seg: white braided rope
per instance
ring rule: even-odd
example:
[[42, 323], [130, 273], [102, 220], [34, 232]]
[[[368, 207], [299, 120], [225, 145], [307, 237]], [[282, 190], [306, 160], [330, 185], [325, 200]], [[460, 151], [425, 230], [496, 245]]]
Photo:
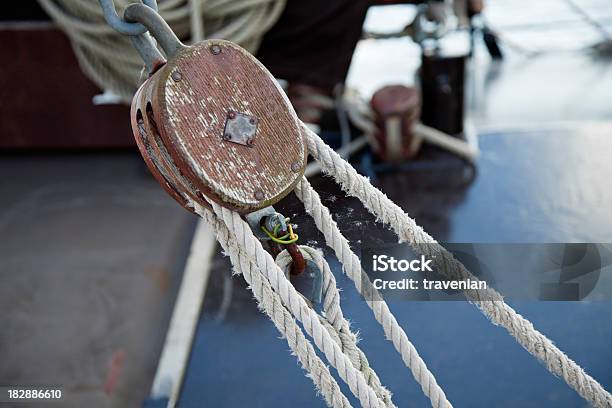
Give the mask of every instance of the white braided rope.
[[[323, 295], [322, 304], [326, 319], [334, 327], [339, 330], [342, 328], [344, 319], [343, 312], [340, 306], [340, 296], [336, 284], [335, 278], [331, 272], [329, 266], [321, 253], [317, 250], [308, 246], [300, 245], [299, 248], [305, 260], [313, 260], [321, 272], [323, 277], [322, 289]], [[287, 250], [284, 250], [277, 255], [275, 262], [283, 271], [287, 271], [292, 264], [292, 260], [291, 256]]]
[[317, 313], [309, 307], [303, 297], [295, 289], [274, 261], [269, 253], [265, 251], [247, 223], [235, 212], [211, 202], [214, 212], [219, 219], [223, 221], [237, 243], [254, 262], [263, 275], [266, 276], [275, 292], [279, 294], [282, 302], [287, 308], [302, 324], [306, 331], [314, 341], [315, 345], [321, 350], [328, 360], [336, 369], [341, 378], [346, 382], [352, 392], [360, 402], [363, 408], [381, 408], [385, 406], [367, 382], [363, 374], [353, 366], [349, 358], [343, 353], [339, 346], [330, 335], [321, 322]]
[[231, 261], [236, 273], [242, 274], [249, 285], [258, 303], [260, 309], [266, 313], [286, 339], [292, 351], [315, 385], [316, 390], [322, 394], [327, 405], [334, 408], [351, 408], [350, 404], [326, 365], [318, 356], [311, 343], [306, 337], [287, 308], [283, 305], [279, 295], [272, 288], [270, 283], [248, 256], [243, 251], [222, 221], [217, 218], [211, 211], [200, 206], [196, 203], [192, 203], [197, 213], [212, 226], [218, 240], [226, 254], [230, 256]]
[[[395, 407], [392, 401], [391, 394], [381, 383], [376, 373], [371, 367], [366, 356], [358, 346], [358, 336], [350, 330], [350, 324], [343, 314], [340, 304], [340, 297], [334, 276], [321, 251], [315, 249], [308, 246], [299, 246], [305, 259], [313, 261], [323, 276], [323, 299], [322, 303], [324, 314], [321, 318], [322, 323], [341, 348], [343, 353], [347, 355], [356, 369], [362, 372], [368, 384], [385, 404], [386, 407]], [[276, 258], [276, 264], [284, 271], [288, 271], [293, 260], [287, 250], [283, 250]]]
[[[366, 208], [382, 222], [386, 224], [397, 234], [401, 241], [408, 242], [417, 252], [425, 255], [434, 261], [440, 271], [447, 274], [451, 279], [477, 279], [458, 261], [399, 207], [377, 189], [364, 177], [358, 174], [353, 167], [339, 156], [321, 140], [319, 136], [312, 132], [304, 124], [302, 128], [306, 138], [310, 154], [320, 163], [324, 172], [332, 176], [342, 187], [345, 192], [360, 199]], [[503, 327], [531, 354], [541, 361], [550, 372], [561, 378], [582, 397], [596, 407], [612, 407], [612, 396], [594, 379], [559, 349], [545, 336], [534, 328], [532, 324], [506, 304], [500, 294], [491, 288], [486, 291], [466, 291], [466, 296], [495, 324]]]
[[295, 192], [299, 199], [303, 202], [306, 212], [311, 215], [317, 226], [324, 236], [328, 246], [333, 249], [345, 272], [354, 283], [357, 290], [364, 298], [367, 304], [373, 312], [376, 320], [382, 327], [387, 338], [392, 341], [395, 348], [400, 354], [405, 364], [411, 371], [415, 379], [420, 385], [424, 393], [430, 400], [433, 408], [452, 407], [445, 394], [409, 339], [405, 332], [401, 327], [392, 313], [361, 267], [360, 260], [350, 247], [349, 243], [340, 231], [327, 208], [322, 203], [318, 194], [304, 177], [296, 188]]

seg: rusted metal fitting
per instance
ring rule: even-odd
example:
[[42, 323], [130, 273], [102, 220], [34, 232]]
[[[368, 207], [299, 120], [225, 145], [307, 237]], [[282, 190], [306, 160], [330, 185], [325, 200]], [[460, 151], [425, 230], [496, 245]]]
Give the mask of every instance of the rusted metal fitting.
[[306, 262], [297, 244], [294, 243], [292, 244], [285, 245], [285, 249], [287, 250], [290, 255], [292, 259], [292, 263], [290, 271], [291, 276], [298, 276], [302, 274], [305, 270], [306, 266]]
[[[278, 232], [277, 236], [283, 236], [288, 234], [290, 230], [289, 226], [286, 221], [286, 218], [281, 213], [274, 212], [261, 218], [260, 225], [269, 231], [276, 231]], [[306, 267], [306, 262], [301, 251], [296, 243], [285, 244], [280, 242], [278, 245], [286, 249], [293, 260], [290, 272], [291, 276], [297, 276], [303, 273]], [[267, 238], [271, 240], [268, 236]]]
[[227, 112], [224, 130], [224, 135], [229, 136], [223, 140], [233, 141], [232, 142], [250, 147], [254, 145], [255, 136], [257, 132], [257, 119], [250, 115], [232, 110]]
[[373, 150], [383, 160], [398, 162], [414, 157], [420, 148], [420, 140], [413, 135], [412, 128], [420, 116], [420, 99], [416, 88], [396, 85], [384, 87], [376, 92], [371, 99], [371, 106], [375, 114], [376, 126], [378, 130], [374, 136]]
[[260, 224], [264, 226], [268, 231], [274, 231], [278, 226], [280, 231], [287, 230], [287, 225], [285, 221], [285, 217], [281, 214], [277, 212], [273, 212], [275, 213], [267, 215], [261, 219]]

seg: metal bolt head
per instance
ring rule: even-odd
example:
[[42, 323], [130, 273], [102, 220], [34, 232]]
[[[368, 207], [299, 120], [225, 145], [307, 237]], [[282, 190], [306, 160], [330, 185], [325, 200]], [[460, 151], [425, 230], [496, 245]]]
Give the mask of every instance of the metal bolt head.
[[232, 119], [236, 118], [236, 112], [232, 111], [228, 111], [227, 116], [228, 118]]
[[255, 192], [255, 198], [258, 200], [263, 200], [264, 196], [264, 194], [261, 190]]
[[291, 170], [294, 172], [299, 172], [301, 168], [301, 166], [299, 162], [295, 162], [291, 164]]
[[249, 124], [255, 125], [257, 122], [258, 121], [254, 118], [250, 118], [249, 122], [251, 123]]
[[227, 141], [231, 140], [232, 138], [231, 134], [227, 133], [225, 133], [222, 138]]
[[220, 46], [215, 44], [210, 47], [210, 50], [213, 55], [217, 55], [221, 53], [221, 48]]
[[182, 75], [177, 71], [176, 71], [171, 74], [171, 78], [176, 82], [180, 81], [182, 79]]
[[252, 147], [254, 143], [254, 142], [253, 138], [250, 138], [249, 140], [248, 138], [246, 142], [247, 146]]

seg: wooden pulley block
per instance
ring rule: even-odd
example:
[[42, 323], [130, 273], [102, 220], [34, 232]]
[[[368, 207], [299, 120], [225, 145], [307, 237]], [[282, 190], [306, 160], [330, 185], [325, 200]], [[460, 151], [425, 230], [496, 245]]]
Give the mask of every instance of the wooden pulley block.
[[171, 196], [188, 209], [190, 200], [209, 207], [207, 198], [239, 212], [247, 213], [272, 205], [292, 191], [303, 174], [307, 157], [306, 145], [302, 136], [300, 123], [289, 101], [275, 79], [261, 63], [241, 47], [225, 40], [207, 40], [191, 46], [179, 46], [166, 63], [155, 71], [136, 93], [132, 102], [131, 121], [137, 144], [151, 172]]
[[418, 152], [422, 139], [415, 137], [412, 128], [420, 116], [420, 100], [418, 92], [415, 88], [398, 85], [384, 87], [377, 91], [371, 99], [371, 107], [374, 112], [376, 125], [379, 130], [375, 135], [376, 145], [373, 149], [381, 159], [391, 161], [400, 161], [412, 158]]

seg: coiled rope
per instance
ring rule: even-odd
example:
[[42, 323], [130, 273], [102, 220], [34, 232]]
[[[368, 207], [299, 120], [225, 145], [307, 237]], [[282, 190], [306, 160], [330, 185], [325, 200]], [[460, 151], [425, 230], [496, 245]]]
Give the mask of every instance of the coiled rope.
[[[40, 4], [56, 23], [69, 37], [82, 70], [97, 86], [116, 95], [121, 102], [129, 103], [140, 82], [143, 64], [140, 57], [130, 42], [129, 37], [119, 34], [105, 22], [102, 10], [95, 0], [38, 0]], [[279, 18], [286, 4], [286, 0], [159, 0], [159, 12], [179, 38], [194, 42], [207, 38], [223, 38], [238, 44], [252, 53], [256, 52], [263, 36]], [[123, 15], [123, 10], [134, 0], [114, 0], [119, 15]]]

